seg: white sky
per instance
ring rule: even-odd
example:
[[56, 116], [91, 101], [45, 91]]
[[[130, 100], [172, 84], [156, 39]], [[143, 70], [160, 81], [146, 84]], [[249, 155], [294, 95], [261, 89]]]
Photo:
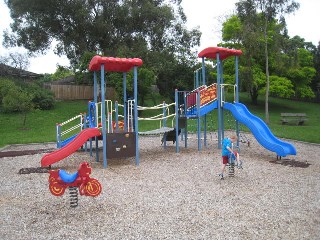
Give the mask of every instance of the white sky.
[[[202, 33], [201, 44], [198, 50], [211, 46], [216, 46], [218, 42], [221, 42], [220, 29], [221, 31], [221, 19], [234, 11], [237, 0], [225, 0], [221, 1], [205, 0], [183, 0], [182, 5], [187, 16], [189, 28], [200, 26], [200, 30]], [[320, 31], [318, 25], [320, 22], [320, 13], [319, 15], [320, 4], [320, 0], [297, 0], [300, 4], [299, 10], [293, 15], [286, 16], [286, 20], [288, 25], [289, 36], [292, 37], [296, 35], [301, 37], [317, 46], [320, 39]], [[55, 72], [57, 63], [66, 67], [69, 63], [66, 58], [60, 58], [53, 54], [53, 50], [47, 52], [44, 56], [30, 59], [31, 64], [28, 70], [37, 73], [51, 73]], [[3, 30], [9, 27], [10, 22], [12, 22], [9, 14], [9, 10], [2, 0], [0, 3], [0, 55], [3, 56], [9, 51], [3, 48], [2, 44], [3, 36]]]

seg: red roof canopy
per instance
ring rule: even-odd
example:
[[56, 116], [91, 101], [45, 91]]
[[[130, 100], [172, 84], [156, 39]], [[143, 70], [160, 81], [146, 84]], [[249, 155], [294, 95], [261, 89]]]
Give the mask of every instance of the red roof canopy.
[[91, 71], [97, 71], [101, 70], [101, 64], [104, 64], [104, 67], [105, 71], [114, 72], [127, 72], [131, 70], [134, 66], [141, 66], [143, 63], [141, 59], [137, 58], [124, 58], [104, 57], [96, 55], [91, 60], [88, 69]]
[[217, 55], [218, 52], [219, 54], [219, 59], [222, 60], [227, 58], [231, 56], [238, 56], [242, 54], [242, 52], [241, 50], [237, 50], [225, 48], [219, 47], [210, 47], [206, 48], [199, 53], [198, 56], [200, 58], [204, 57], [212, 59], [216, 59]]

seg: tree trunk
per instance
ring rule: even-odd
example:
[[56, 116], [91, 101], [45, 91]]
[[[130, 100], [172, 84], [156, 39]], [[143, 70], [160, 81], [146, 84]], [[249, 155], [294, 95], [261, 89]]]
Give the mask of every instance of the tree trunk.
[[258, 97], [258, 93], [257, 89], [251, 89], [250, 92], [251, 100], [252, 104], [257, 105], [258, 105], [258, 99], [257, 101]]
[[27, 112], [26, 111], [22, 113], [23, 115], [23, 123], [22, 127], [25, 128], [26, 126]]

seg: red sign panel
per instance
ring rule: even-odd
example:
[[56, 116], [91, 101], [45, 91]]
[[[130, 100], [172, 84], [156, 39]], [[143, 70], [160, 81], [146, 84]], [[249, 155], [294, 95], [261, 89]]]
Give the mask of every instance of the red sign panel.
[[208, 87], [206, 86], [205, 85], [198, 88], [189, 93], [186, 97], [187, 108], [189, 108], [195, 106], [197, 103], [197, 93], [200, 92], [200, 107], [213, 101], [217, 98], [216, 89], [216, 84], [213, 84]]

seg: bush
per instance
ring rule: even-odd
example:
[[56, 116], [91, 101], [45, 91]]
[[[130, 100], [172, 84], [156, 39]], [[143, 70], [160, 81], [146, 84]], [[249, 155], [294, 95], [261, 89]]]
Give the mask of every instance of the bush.
[[33, 84], [28, 87], [27, 91], [31, 93], [33, 97], [32, 98], [32, 102], [34, 106], [36, 109], [45, 110], [49, 110], [53, 108], [54, 106], [54, 95], [52, 91], [47, 89], [42, 88], [38, 85], [37, 84]]
[[2, 103], [3, 99], [10, 90], [16, 87], [14, 82], [12, 80], [6, 79], [0, 79], [0, 104]]
[[[20, 112], [19, 103], [16, 101], [20, 101], [28, 96], [28, 98], [31, 98], [31, 102], [33, 106], [33, 108], [43, 110], [49, 110], [53, 108], [55, 100], [54, 99], [54, 94], [51, 90], [45, 89], [35, 83], [31, 84], [25, 84], [18, 87], [12, 80], [6, 79], [0, 79], [0, 105], [5, 112]], [[21, 101], [20, 105], [24, 105]]]
[[20, 88], [16, 86], [14, 86], [14, 87], [10, 89], [3, 99], [3, 110], [6, 112], [27, 112], [32, 110], [33, 108], [32, 100], [32, 96]]

